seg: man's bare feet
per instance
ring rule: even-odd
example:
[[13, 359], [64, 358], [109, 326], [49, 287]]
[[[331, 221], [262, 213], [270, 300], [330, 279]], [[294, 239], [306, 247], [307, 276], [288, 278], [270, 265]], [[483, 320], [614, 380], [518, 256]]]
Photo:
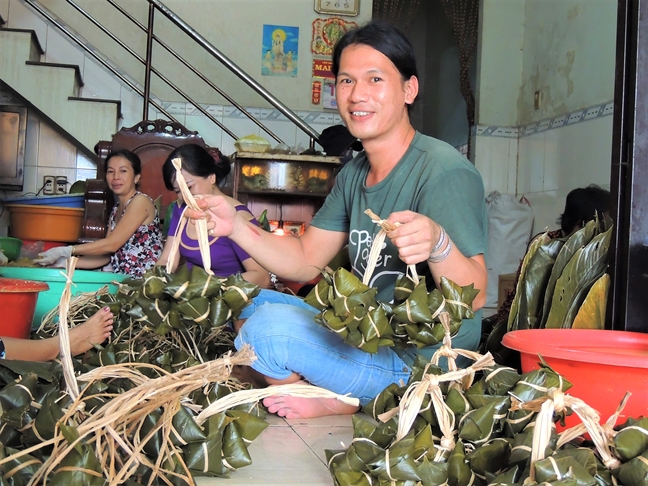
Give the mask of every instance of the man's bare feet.
[[113, 328], [113, 316], [108, 307], [104, 307], [98, 311], [84, 323], [69, 330], [70, 346], [72, 357], [90, 350], [94, 344], [101, 344], [109, 337]]
[[[333, 415], [349, 415], [358, 411], [359, 407], [346, 404], [334, 398], [307, 398], [288, 396], [274, 396], [263, 399], [263, 404], [267, 407], [270, 412], [286, 418], [312, 418]], [[299, 384], [309, 384], [300, 380]]]

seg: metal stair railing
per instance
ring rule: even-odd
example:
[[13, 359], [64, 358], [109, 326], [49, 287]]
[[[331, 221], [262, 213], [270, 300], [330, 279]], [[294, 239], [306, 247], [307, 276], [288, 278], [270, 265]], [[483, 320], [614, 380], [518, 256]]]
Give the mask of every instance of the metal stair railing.
[[131, 81], [112, 65], [87, 46], [69, 29], [58, 19], [34, 0], [24, 0], [28, 4], [59, 29], [93, 58], [143, 98], [143, 120], [148, 118], [149, 104], [173, 121], [179, 122], [150, 97], [151, 72], [235, 140], [239, 138], [186, 93], [178, 87], [152, 65], [153, 40], [155, 41], [188, 69], [235, 107], [271, 137], [279, 143], [285, 143], [260, 121], [176, 52], [154, 33], [154, 19], [156, 9], [187, 35], [204, 50], [214, 57], [269, 103], [273, 106], [308, 136], [310, 141], [309, 145], [312, 150], [320, 135], [292, 111], [209, 42], [176, 14], [158, 0], [145, 0], [149, 3], [148, 26], [144, 25], [113, 0], [105, 0], [147, 35], [146, 58], [141, 56], [72, 0], [65, 1], [138, 61], [145, 66], [144, 86], [143, 90]]

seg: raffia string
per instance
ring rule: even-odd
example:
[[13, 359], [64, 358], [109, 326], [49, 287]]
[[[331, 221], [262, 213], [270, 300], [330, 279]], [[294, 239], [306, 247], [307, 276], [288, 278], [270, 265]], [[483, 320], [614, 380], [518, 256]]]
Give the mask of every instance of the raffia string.
[[[450, 451], [456, 446], [453, 433], [455, 422], [454, 412], [445, 404], [440, 384], [446, 382], [452, 382], [463, 383], [466, 378], [472, 378], [476, 372], [495, 365], [494, 359], [491, 354], [482, 355], [462, 350], [455, 350], [461, 354], [476, 360], [473, 364], [465, 369], [453, 370], [441, 375], [428, 374], [426, 369], [421, 380], [410, 385], [406, 391], [398, 407], [380, 415], [379, 420], [386, 422], [397, 413], [399, 414], [396, 442], [405, 437], [410, 430], [419, 411], [426, 395], [430, 395], [432, 405], [443, 437], [435, 461], [442, 461], [445, 453]], [[450, 334], [447, 326], [448, 342], [444, 339], [444, 345], [451, 349]], [[431, 364], [438, 361], [437, 353], [441, 356], [440, 349], [435, 352]], [[446, 327], [449, 319], [446, 312], [441, 322], [446, 321]]]
[[[169, 256], [166, 267], [167, 272], [171, 273], [175, 270], [173, 266], [179, 247], [181, 237], [187, 223], [187, 219], [185, 215], [186, 208], [201, 211], [196, 202], [196, 197], [200, 198], [201, 196], [194, 197], [188, 188], [182, 172], [182, 162], [180, 158], [173, 158], [172, 162], [176, 170], [176, 180], [186, 206], [181, 215]], [[200, 219], [195, 221], [198, 244], [204, 269], [209, 275], [213, 275], [211, 268], [211, 257], [208, 232], [207, 227], [207, 220]]]
[[[512, 397], [512, 403], [511, 410], [526, 410], [538, 413], [535, 420], [530, 468], [530, 480], [535, 481], [535, 471], [534, 464], [538, 461], [544, 459], [544, 455], [550, 440], [554, 424], [553, 417], [555, 412], [562, 413], [569, 408], [581, 419], [582, 425], [586, 430], [595, 446], [604, 465], [610, 470], [620, 466], [620, 461], [611, 453], [611, 445], [604, 429], [600, 424], [600, 414], [580, 399], [563, 393], [559, 388], [549, 388], [546, 396], [526, 402], [520, 402], [516, 397]], [[583, 432], [582, 427], [576, 426], [577, 430], [567, 435], [572, 435], [577, 432]]]
[[68, 316], [71, 294], [72, 280], [78, 257], [72, 257], [66, 260], [66, 270], [65, 274], [62, 273], [66, 279], [66, 283], [59, 302], [59, 334], [60, 354], [66, 389], [71, 398], [76, 401], [79, 396], [79, 390], [74, 371], [74, 366], [72, 360], [69, 335], [68, 322]]
[[[381, 229], [373, 240], [371, 247], [366, 269], [363, 278], [363, 283], [368, 286], [372, 276], [380, 254], [387, 233], [395, 229], [399, 226], [400, 223], [392, 224], [381, 218], [369, 209], [364, 211]], [[411, 277], [415, 284], [419, 283], [418, 276], [414, 265], [408, 265], [407, 270], [411, 275]]]
[[242, 390], [225, 396], [212, 403], [203, 410], [196, 418], [196, 422], [201, 425], [211, 416], [238, 405], [255, 402], [271, 396], [280, 396], [284, 395], [296, 397], [309, 398], [334, 398], [344, 403], [354, 406], [359, 406], [359, 399], [341, 395], [322, 388], [307, 384], [288, 384], [268, 387], [263, 389]]

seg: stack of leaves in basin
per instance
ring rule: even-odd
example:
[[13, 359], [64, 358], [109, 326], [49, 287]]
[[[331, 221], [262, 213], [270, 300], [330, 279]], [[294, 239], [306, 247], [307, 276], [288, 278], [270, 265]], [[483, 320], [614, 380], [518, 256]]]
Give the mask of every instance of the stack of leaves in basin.
[[612, 234], [612, 222], [607, 218], [605, 221], [593, 220], [587, 223], [583, 228], [566, 238], [550, 239], [546, 233], [538, 237], [531, 243], [523, 261], [506, 329], [493, 332], [500, 337], [507, 330], [546, 328], [603, 328], [610, 275], [606, 275], [607, 256]]

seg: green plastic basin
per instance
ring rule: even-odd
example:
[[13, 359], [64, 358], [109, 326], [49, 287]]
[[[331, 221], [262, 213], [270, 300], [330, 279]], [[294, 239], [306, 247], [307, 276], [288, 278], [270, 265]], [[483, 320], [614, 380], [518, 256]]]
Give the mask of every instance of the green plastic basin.
[[[40, 326], [43, 316], [58, 305], [65, 286], [64, 270], [56, 268], [10, 267], [0, 267], [0, 276], [5, 277], [44, 282], [49, 285], [49, 290], [39, 293], [32, 324], [33, 328]], [[80, 293], [93, 292], [108, 284], [110, 292], [115, 292], [118, 287], [111, 282], [120, 282], [127, 278], [127, 275], [107, 272], [82, 270], [75, 270], [73, 278], [72, 297]]]

